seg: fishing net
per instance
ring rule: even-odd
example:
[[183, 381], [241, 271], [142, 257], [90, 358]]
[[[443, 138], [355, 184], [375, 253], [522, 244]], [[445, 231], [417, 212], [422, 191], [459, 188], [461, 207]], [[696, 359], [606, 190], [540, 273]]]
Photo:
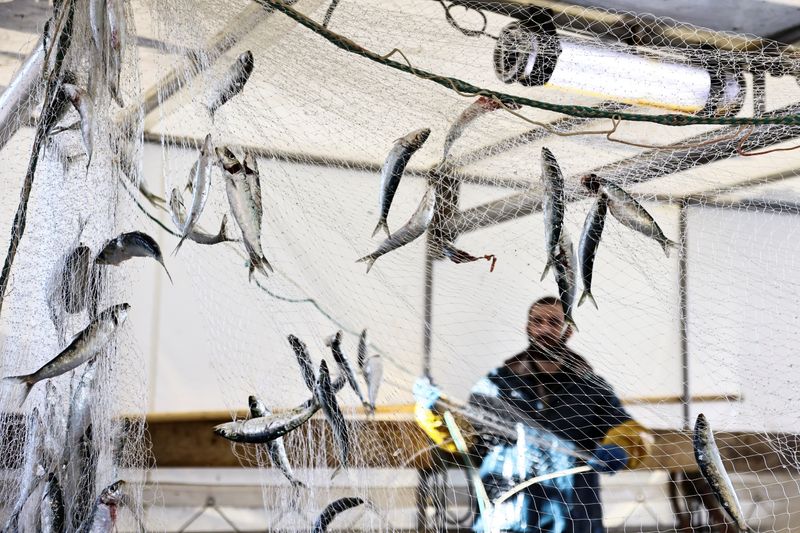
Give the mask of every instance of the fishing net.
[[[759, 530], [792, 531], [798, 527], [797, 418], [792, 412], [797, 311], [797, 151], [800, 55], [792, 48], [750, 36], [707, 30], [665, 18], [558, 4], [545, 9], [514, 2], [361, 1], [126, 2], [119, 106], [99, 71], [87, 2], [75, 2], [73, 33], [64, 64], [94, 101], [94, 147], [89, 169], [79, 127], [49, 136], [42, 144], [23, 233], [13, 221], [18, 195], [0, 198], [0, 234], [20, 239], [0, 313], [3, 376], [26, 375], [54, 357], [101, 309], [129, 301], [129, 318], [98, 356], [90, 394], [91, 429], [82, 430], [78, 455], [62, 465], [70, 408], [86, 366], [37, 384], [20, 408], [20, 386], [6, 381], [2, 388], [4, 480], [0, 494], [5, 521], [16, 511], [31, 531], [49, 472], [58, 472], [71, 509], [85, 505], [116, 479], [126, 479], [132, 513], [120, 512], [121, 528], [135, 528], [134, 515], [143, 514], [148, 530], [213, 529], [307, 529], [330, 501], [353, 496], [372, 503], [342, 512], [331, 528], [411, 530], [422, 516], [433, 525], [468, 526], [480, 512], [462, 455], [437, 450], [414, 423], [412, 385], [425, 374], [441, 389], [453, 414], [505, 443], [520, 439], [514, 417], [467, 406], [470, 390], [482, 377], [528, 345], [525, 329], [529, 305], [541, 296], [562, 294], [552, 269], [540, 280], [547, 261], [543, 147], [554, 156], [564, 180], [564, 228], [576, 247], [596, 196], [581, 179], [593, 173], [630, 194], [677, 246], [667, 248], [622, 224], [613, 209], [607, 216], [593, 268], [592, 301], [576, 306], [583, 287], [577, 266], [571, 347], [594, 369], [586, 383], [612, 387], [629, 414], [652, 432], [653, 447], [642, 468], [602, 477], [605, 525], [621, 530], [655, 530], [727, 520], [695, 463], [691, 439], [695, 417], [702, 411], [710, 422], [748, 524]], [[307, 345], [316, 375], [324, 358], [335, 381], [342, 375], [329, 346], [336, 331], [365, 396], [368, 388], [356, 357], [364, 328], [368, 356], [384, 370], [373, 414], [347, 384], [337, 395], [350, 435], [349, 467], [338, 472], [340, 444], [320, 412], [284, 438], [297, 487], [273, 466], [265, 444], [226, 443], [245, 470], [179, 474], [157, 487], [170, 473], [153, 471], [143, 417], [205, 424], [206, 433], [167, 436], [187, 457], [212, 438], [214, 424], [247, 417], [249, 395], [279, 414], [310, 399], [288, 337], [293, 334]], [[212, 167], [210, 190], [197, 229], [225, 241], [206, 246], [190, 239], [171, 257], [181, 232], [168, 211], [174, 193], [189, 212], [193, 202], [192, 178], [207, 133], [213, 145], [257, 160], [263, 206], [260, 241], [273, 272], [250, 271], [250, 259], [220, 165]], [[425, 127], [431, 132], [409, 159], [387, 221], [394, 235], [413, 217], [430, 186], [436, 191], [432, 220], [415, 240], [377, 259], [369, 271], [360, 259], [377, 249], [386, 234], [371, 235], [379, 216], [380, 171], [396, 140]], [[89, 304], [75, 313], [59, 285], [69, 253], [81, 242], [96, 256], [109, 238], [138, 229], [158, 241], [173, 283], [155, 261], [137, 258], [115, 266], [90, 266]], [[7, 192], [22, 188], [48, 85], [40, 81], [32, 115], [22, 105], [0, 129]], [[529, 421], [534, 430], [523, 439], [532, 450], [555, 450], [551, 472], [583, 465], [590, 452]], [[237, 59], [250, 50], [254, 68], [240, 93], [211, 113]], [[523, 468], [509, 458], [508, 488], [547, 469]], [[217, 515], [196, 517], [192, 502], [210, 495]], [[58, 125], [68, 126], [80, 118], [71, 106]], [[600, 423], [588, 418], [576, 425], [590, 434]], [[38, 34], [18, 46], [30, 51]]]

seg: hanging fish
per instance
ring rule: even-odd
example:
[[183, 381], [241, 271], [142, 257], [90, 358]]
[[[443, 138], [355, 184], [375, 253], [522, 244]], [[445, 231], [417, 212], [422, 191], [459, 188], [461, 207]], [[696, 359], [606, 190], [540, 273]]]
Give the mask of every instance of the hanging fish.
[[321, 408], [315, 398], [304, 404], [287, 412], [245, 420], [238, 420], [217, 425], [213, 429], [214, 433], [224, 438], [235, 442], [255, 444], [263, 444], [283, 436], [299, 427], [312, 417]]
[[326, 506], [315, 522], [312, 529], [312, 533], [322, 533], [326, 532], [328, 527], [338, 514], [349, 509], [356, 507], [365, 503], [363, 499], [356, 497], [345, 497], [334, 501]]
[[254, 68], [254, 58], [251, 51], [246, 51], [238, 56], [235, 62], [230, 66], [223, 79], [214, 98], [208, 106], [209, 113], [213, 119], [216, 112], [220, 107], [242, 91], [250, 76]]
[[61, 464], [66, 464], [69, 460], [69, 454], [78, 447], [80, 440], [85, 433], [91, 422], [91, 403], [93, 387], [97, 372], [97, 363], [95, 358], [87, 363], [78, 383], [73, 389], [67, 418], [66, 433]]
[[106, 41], [105, 34], [105, 0], [89, 0], [89, 18], [93, 42], [97, 51], [101, 53], [103, 52]]
[[56, 284], [52, 293], [52, 298], [63, 304], [65, 310], [70, 314], [79, 313], [86, 308], [92, 286], [92, 252], [90, 248], [84, 245], [80, 245], [71, 250], [63, 260], [61, 269], [56, 275]]
[[704, 415], [700, 413], [697, 418], [694, 429], [693, 444], [696, 461], [704, 477], [711, 487], [716, 498], [741, 531], [750, 531], [741, 508], [738, 498], [732, 483], [726, 471], [723, 463], [711, 429]]
[[382, 168], [379, 199], [379, 207], [380, 217], [377, 225], [372, 234], [373, 238], [382, 228], [389, 238], [390, 233], [387, 223], [388, 214], [395, 194], [407, 164], [411, 157], [425, 142], [430, 134], [430, 128], [424, 128], [412, 132], [396, 140], [386, 159]]
[[457, 248], [450, 242], [444, 242], [442, 246], [442, 253], [454, 263], [458, 264], [477, 261], [483, 259], [490, 261], [490, 272], [493, 272], [497, 259], [495, 255], [489, 254], [482, 256], [473, 256], [467, 252], [464, 251]]
[[444, 143], [444, 147], [443, 160], [446, 160], [452, 146], [455, 142], [463, 133], [470, 124], [483, 115], [502, 108], [504, 104], [509, 109], [516, 110], [521, 109], [519, 105], [513, 102], [502, 104], [495, 99], [484, 96], [480, 96], [477, 100], [472, 103], [466, 108], [462, 112], [452, 124], [448, 130]]
[[88, 159], [86, 167], [88, 168], [92, 160], [93, 146], [93, 135], [94, 117], [93, 104], [87, 92], [73, 84], [66, 83], [62, 83], [61, 88], [80, 116], [80, 127], [82, 140]]
[[123, 480], [118, 480], [105, 488], [96, 499], [90, 515], [81, 525], [77, 533], [111, 533], [115, 528], [118, 512], [118, 507], [123, 504], [125, 497], [123, 490], [125, 483]]
[[315, 387], [316, 378], [314, 373], [313, 366], [306, 344], [301, 340], [295, 336], [290, 334], [288, 340], [294, 352], [301, 371], [302, 378], [309, 391], [313, 392]]
[[[273, 465], [273, 467], [278, 468], [291, 484], [294, 488], [306, 488], [305, 484], [300, 481], [296, 478], [289, 462], [284, 442], [282, 436], [268, 442], [267, 445], [268, 454]], [[272, 413], [268, 407], [256, 397], [251, 395], [248, 399], [251, 417], [255, 418], [272, 416]]]
[[124, 106], [121, 96], [120, 87], [120, 81], [125, 43], [127, 36], [126, 22], [124, 10], [124, 0], [105, 0], [106, 8], [106, 17], [105, 21], [107, 29], [106, 35], [107, 49], [106, 78], [110, 95], [120, 107]]
[[[211, 245], [234, 240], [227, 235], [227, 215], [223, 215], [219, 230], [217, 234], [213, 235], [205, 233], [194, 228], [188, 236], [189, 239], [201, 245]], [[170, 196], [170, 214], [174, 225], [181, 231], [186, 221], [186, 215], [185, 208], [181, 199], [180, 194], [176, 188], [173, 188]]]
[[243, 169], [256, 207], [258, 220], [262, 220], [263, 216], [263, 211], [260, 178], [256, 157], [251, 153], [247, 152], [244, 157], [242, 164]]
[[384, 370], [382, 358], [378, 355], [373, 355], [366, 359], [364, 366], [363, 372], [368, 389], [368, 397], [370, 408], [374, 413], [376, 404], [378, 391], [381, 384]]
[[565, 323], [577, 330], [572, 314], [576, 289], [576, 283], [575, 260], [572, 243], [566, 231], [562, 229], [560, 237], [558, 250], [554, 259], [555, 276], [564, 315]]
[[367, 339], [367, 330], [366, 328], [362, 330], [359, 338], [359, 342], [357, 352], [357, 363], [363, 374], [364, 364], [366, 360], [367, 356], [367, 350], [368, 346]]
[[42, 496], [40, 511], [40, 531], [43, 533], [63, 533], [65, 524], [65, 514], [63, 496], [57, 476], [51, 471], [48, 476]]
[[331, 344], [332, 354], [334, 359], [348, 383], [354, 391], [359, 399], [364, 405], [369, 405], [364, 398], [349, 362], [341, 348], [342, 331], [340, 330], [335, 334]]
[[107, 242], [95, 260], [96, 264], [109, 265], [118, 265], [123, 262], [134, 257], [149, 257], [154, 259], [162, 265], [171, 282], [172, 279], [165, 265], [161, 251], [158, 245], [154, 239], [145, 233], [137, 231], [123, 233]]
[[356, 262], [367, 262], [367, 274], [378, 258], [409, 243], [424, 234], [433, 218], [436, 201], [436, 196], [434, 187], [429, 186], [419, 205], [409, 221], [402, 227], [382, 242], [374, 252], [357, 260]]
[[89, 521], [94, 509], [96, 488], [96, 482], [98, 471], [98, 452], [95, 448], [92, 425], [90, 424], [80, 439], [77, 447], [70, 455], [69, 462], [62, 466], [64, 475], [62, 489], [64, 491], [67, 519], [71, 525], [67, 529], [73, 531], [80, 530], [81, 525]]
[[261, 243], [261, 221], [260, 202], [256, 203], [249, 181], [233, 153], [226, 148], [216, 150], [225, 171], [226, 192], [231, 210], [236, 221], [240, 228], [244, 246], [249, 258], [249, 279], [251, 279], [256, 267], [266, 276], [274, 270], [264, 255]]
[[350, 442], [348, 428], [343, 414], [338, 405], [332, 386], [329, 372], [326, 361], [323, 359], [320, 366], [314, 394], [333, 432], [339, 453], [340, 465], [344, 468], [348, 467], [349, 446]]
[[185, 240], [191, 233], [199, 219], [208, 198], [211, 184], [211, 178], [212, 168], [214, 161], [214, 151], [212, 150], [211, 135], [210, 133], [206, 136], [202, 146], [197, 164], [192, 175], [192, 182], [193, 186], [192, 195], [192, 204], [181, 233], [181, 238], [172, 255], [177, 253]]
[[42, 380], [55, 377], [65, 373], [92, 359], [110, 340], [115, 331], [122, 325], [127, 317], [127, 312], [130, 307], [129, 303], [124, 303], [111, 306], [104, 311], [73, 339], [71, 343], [55, 357], [32, 374], [8, 377], [2, 378], [6, 381], [25, 385], [24, 401], [34, 384]]
[[554, 263], [559, 248], [560, 236], [562, 231], [565, 208], [564, 187], [563, 176], [554, 155], [544, 146], [541, 151], [542, 157], [542, 183], [544, 188], [543, 205], [546, 250], [547, 254], [547, 262], [541, 278], [543, 280], [550, 268]]
[[676, 242], [669, 240], [650, 214], [633, 197], [620, 187], [594, 174], [591, 174], [582, 178], [582, 182], [587, 189], [594, 193], [602, 192], [607, 198], [608, 208], [612, 215], [623, 225], [652, 239], [660, 244], [666, 256], [669, 257], [669, 249], [678, 246]]
[[601, 238], [608, 206], [607, 197], [601, 192], [592, 205], [585, 221], [579, 243], [579, 252], [578, 252], [583, 291], [577, 306], [581, 306], [587, 296], [596, 308], [599, 308], [591, 292], [592, 277], [595, 258]]

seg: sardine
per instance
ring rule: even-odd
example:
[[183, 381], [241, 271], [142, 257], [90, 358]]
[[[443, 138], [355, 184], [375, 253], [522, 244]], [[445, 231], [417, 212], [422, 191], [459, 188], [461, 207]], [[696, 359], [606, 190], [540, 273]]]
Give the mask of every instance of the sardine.
[[19, 485], [16, 502], [11, 509], [3, 529], [4, 533], [17, 532], [20, 514], [28, 499], [37, 487], [41, 480], [40, 476], [37, 472], [41, 467], [39, 463], [39, 453], [40, 431], [42, 431], [42, 422], [39, 415], [38, 409], [34, 408], [28, 419], [25, 428], [24, 439], [23, 462], [20, 469], [22, 473]]
[[89, 0], [89, 17], [93, 43], [94, 43], [96, 50], [102, 54], [106, 40], [105, 35], [105, 0]]
[[724, 466], [711, 429], [704, 415], [700, 413], [697, 418], [694, 429], [693, 444], [696, 461], [704, 477], [711, 487], [716, 498], [741, 531], [750, 531], [741, 508], [736, 492]]
[[576, 289], [576, 283], [575, 260], [573, 246], [566, 230], [561, 231], [558, 249], [554, 262], [555, 276], [564, 315], [565, 323], [577, 330], [572, 314]]
[[214, 161], [214, 151], [212, 150], [211, 135], [210, 132], [205, 138], [195, 170], [192, 179], [193, 188], [192, 195], [192, 205], [181, 232], [181, 238], [172, 255], [177, 253], [185, 240], [193, 230], [195, 225], [199, 219], [208, 198], [211, 184], [211, 178], [212, 168]]
[[[287, 455], [284, 442], [282, 436], [268, 442], [267, 445], [268, 454], [273, 466], [281, 471], [284, 476], [289, 480], [292, 486], [298, 488], [306, 488], [305, 484], [300, 481], [295, 477]], [[251, 417], [255, 418], [272, 416], [272, 412], [267, 406], [252, 394], [249, 398], [249, 405]]]
[[261, 221], [259, 207], [256, 203], [247, 178], [242, 170], [233, 174], [230, 169], [237, 168], [230, 161], [236, 161], [235, 156], [227, 149], [217, 151], [223, 153], [222, 161], [225, 172], [226, 191], [230, 207], [234, 217], [241, 231], [244, 246], [249, 258], [249, 280], [257, 267], [266, 276], [274, 270], [264, 255], [261, 244]]
[[120, 90], [120, 78], [127, 30], [124, 9], [124, 0], [105, 0], [106, 6], [107, 48], [106, 78], [110, 95], [120, 107], [124, 107]]
[[87, 364], [77, 384], [73, 389], [67, 418], [65, 442], [61, 464], [67, 464], [70, 455], [78, 446], [82, 437], [91, 423], [91, 405], [92, 393], [97, 372], [97, 361], [93, 358]]
[[370, 408], [374, 413], [379, 389], [381, 384], [384, 370], [382, 358], [378, 355], [373, 355], [366, 360], [363, 372], [368, 389], [368, 397]]
[[356, 497], [343, 497], [327, 505], [318, 517], [315, 522], [312, 529], [312, 533], [322, 533], [326, 532], [329, 525], [336, 517], [340, 513], [346, 510], [356, 507], [365, 503], [363, 499]]
[[434, 187], [429, 186], [417, 209], [408, 222], [402, 227], [382, 242], [374, 252], [357, 260], [356, 262], [367, 262], [367, 274], [378, 258], [413, 241], [417, 238], [424, 234], [433, 218], [436, 201], [436, 196]]
[[312, 363], [306, 344], [301, 340], [295, 336], [290, 334], [288, 340], [294, 352], [297, 361], [300, 367], [302, 378], [308, 389], [313, 393], [315, 387], [316, 379]]
[[[476, 101], [472, 103], [466, 108], [462, 112], [453, 123], [448, 130], [444, 143], [443, 160], [447, 159], [450, 149], [455, 142], [463, 133], [470, 124], [481, 116], [504, 107], [495, 99], [484, 96], [480, 96]], [[517, 103], [509, 102], [504, 104], [508, 109], [518, 110], [520, 107]]]
[[118, 513], [118, 507], [122, 504], [125, 499], [123, 488], [126, 483], [122, 480], [118, 480], [105, 488], [96, 499], [90, 515], [83, 523], [78, 530], [78, 533], [110, 533], [114, 530]]
[[367, 356], [368, 343], [367, 342], [367, 330], [366, 328], [362, 330], [359, 338], [359, 342], [357, 352], [357, 363], [363, 374], [364, 366]]
[[[227, 225], [227, 213], [222, 218], [219, 231], [216, 235], [211, 235], [195, 229], [192, 230], [188, 236], [189, 239], [201, 245], [212, 245], [233, 240], [226, 235]], [[186, 218], [185, 208], [181, 199], [180, 194], [176, 188], [173, 188], [170, 197], [170, 212], [171, 218], [175, 226], [180, 230], [183, 228]]]
[[73, 531], [78, 530], [83, 523], [87, 522], [93, 510], [98, 463], [98, 454], [94, 446], [93, 429], [91, 423], [80, 438], [77, 447], [70, 452], [69, 462], [62, 466], [64, 473], [62, 480], [62, 489], [64, 490], [67, 519], [71, 525], [67, 529]]
[[314, 392], [316, 398], [333, 432], [339, 453], [341, 467], [347, 468], [348, 464], [349, 448], [350, 441], [347, 425], [343, 414], [339, 406], [331, 384], [330, 374], [326, 361], [323, 359], [320, 365], [316, 386]]
[[99, 351], [103, 349], [119, 326], [123, 324], [127, 316], [127, 312], [130, 307], [129, 303], [124, 303], [111, 306], [105, 310], [72, 340], [70, 344], [54, 358], [33, 373], [25, 375], [5, 377], [4, 381], [25, 384], [24, 401], [34, 384], [44, 379], [56, 377], [73, 369], [93, 358]]
[[254, 68], [254, 58], [251, 51], [246, 51], [238, 56], [236, 60], [229, 68], [225, 75], [216, 95], [208, 106], [208, 110], [212, 118], [212, 120], [217, 110], [228, 101], [242, 91], [250, 76]]
[[242, 164], [245, 176], [248, 182], [253, 199], [256, 206], [258, 220], [262, 221], [263, 215], [263, 211], [261, 190], [260, 177], [256, 158], [252, 153], [247, 152], [244, 157]]
[[65, 525], [65, 514], [63, 496], [57, 476], [52, 471], [48, 476], [42, 496], [40, 512], [40, 527], [42, 533], [63, 533]]
[[467, 252], [464, 251], [457, 248], [450, 242], [444, 242], [442, 245], [442, 254], [454, 263], [458, 264], [477, 261], [483, 259], [490, 261], [490, 272], [493, 272], [497, 260], [496, 256], [492, 254], [488, 254], [481, 256], [473, 256]]
[[385, 230], [387, 237], [391, 236], [387, 222], [388, 214], [394, 197], [407, 164], [411, 157], [426, 141], [431, 131], [429, 128], [423, 128], [412, 132], [396, 140], [386, 159], [382, 168], [379, 199], [379, 208], [380, 218], [372, 234], [373, 238], [381, 230]]
[[73, 106], [80, 115], [80, 127], [83, 144], [88, 158], [87, 169], [92, 161], [93, 145], [93, 136], [94, 116], [93, 105], [89, 94], [81, 88], [69, 83], [63, 83], [61, 87], [64, 93]]
[[578, 252], [583, 291], [578, 303], [579, 307], [588, 296], [595, 308], [599, 308], [591, 292], [591, 288], [594, 262], [601, 238], [608, 206], [607, 198], [604, 194], [600, 193], [592, 205], [585, 221], [580, 239]]
[[299, 407], [286, 412], [258, 418], [251, 418], [247, 420], [237, 420], [217, 425], [213, 429], [214, 433], [224, 438], [235, 442], [255, 444], [263, 444], [283, 436], [301, 426], [319, 410], [320, 406], [315, 398]]
[[[71, 85], [76, 86], [77, 82], [77, 76], [70, 70], [65, 70], [62, 74], [60, 82], [53, 96], [53, 102], [48, 111], [47, 106], [42, 110], [43, 114], [41, 118], [45, 124], [45, 129], [47, 136], [51, 136], [71, 128], [55, 127], [63, 119], [69, 109], [71, 102], [70, 98], [66, 95], [65, 85]], [[79, 120], [78, 125], [81, 125]]]
[[560, 236], [562, 231], [565, 208], [564, 187], [563, 176], [554, 155], [544, 146], [541, 151], [542, 157], [542, 182], [544, 190], [543, 203], [543, 208], [547, 262], [541, 278], [543, 280], [554, 262], [559, 249]]
[[123, 233], [107, 242], [95, 260], [96, 264], [109, 265], [118, 265], [123, 262], [134, 257], [149, 257], [154, 259], [162, 265], [171, 282], [172, 279], [165, 265], [160, 248], [157, 243], [151, 236], [139, 231], [132, 231], [134, 232]]
[[612, 215], [623, 225], [652, 239], [660, 244], [666, 256], [669, 257], [669, 248], [678, 247], [678, 243], [668, 239], [651, 215], [629, 194], [619, 186], [594, 174], [591, 174], [582, 178], [582, 182], [591, 192], [604, 194], [607, 198], [608, 208]]
[[331, 345], [332, 355], [334, 359], [351, 388], [352, 388], [361, 402], [366, 406], [368, 405], [361, 391], [353, 371], [347, 358], [341, 348], [342, 331], [340, 329], [335, 335]]

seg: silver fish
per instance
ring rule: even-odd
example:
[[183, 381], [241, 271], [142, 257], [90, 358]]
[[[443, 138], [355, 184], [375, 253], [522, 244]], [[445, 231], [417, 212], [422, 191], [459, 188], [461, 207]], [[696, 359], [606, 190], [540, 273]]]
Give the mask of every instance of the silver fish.
[[339, 407], [331, 383], [330, 374], [325, 360], [323, 359], [320, 365], [317, 381], [314, 394], [333, 432], [338, 449], [341, 467], [347, 468], [348, 464], [349, 448], [350, 442], [348, 428], [343, 413]]
[[252, 153], [247, 152], [244, 157], [242, 164], [245, 175], [247, 179], [254, 202], [256, 206], [258, 220], [262, 220], [263, 216], [263, 211], [261, 190], [260, 177], [256, 158]]
[[156, 241], [148, 235], [139, 231], [123, 233], [113, 239], [108, 241], [95, 260], [96, 264], [109, 265], [118, 265], [123, 262], [134, 257], [149, 257], [154, 259], [162, 265], [171, 282], [172, 279], [165, 265], [161, 251]]
[[224, 77], [223, 81], [211, 103], [208, 106], [208, 110], [212, 118], [213, 118], [217, 110], [228, 101], [242, 91], [250, 76], [254, 68], [254, 58], [251, 51], [246, 51], [238, 56], [236, 60], [229, 68]]
[[295, 354], [296, 359], [300, 367], [302, 378], [308, 389], [312, 392], [314, 391], [316, 379], [312, 363], [306, 344], [301, 340], [295, 336], [290, 334], [288, 340]]
[[334, 359], [348, 383], [354, 391], [359, 399], [364, 405], [368, 405], [361, 391], [353, 371], [347, 358], [341, 348], [342, 331], [340, 329], [335, 335], [331, 345], [332, 355]]
[[587, 296], [597, 309], [598, 306], [591, 292], [592, 277], [595, 258], [600, 242], [608, 208], [607, 197], [601, 193], [593, 203], [585, 220], [579, 243], [579, 249], [578, 253], [583, 291], [577, 306], [581, 306]]
[[72, 392], [67, 421], [63, 455], [61, 464], [66, 464], [69, 460], [70, 453], [77, 448], [81, 439], [91, 422], [91, 401], [94, 382], [97, 374], [97, 364], [96, 359], [92, 359], [87, 364], [77, 384]]
[[319, 410], [320, 406], [315, 398], [299, 407], [286, 412], [264, 417], [252, 418], [245, 420], [238, 420], [217, 425], [213, 429], [214, 433], [222, 437], [235, 442], [255, 444], [263, 444], [283, 436], [301, 426]]
[[544, 146], [541, 151], [542, 157], [542, 182], [544, 189], [543, 208], [547, 262], [541, 278], [543, 280], [550, 268], [554, 263], [558, 252], [560, 237], [562, 231], [565, 209], [564, 186], [563, 177], [558, 164], [553, 154]]
[[199, 219], [208, 198], [211, 184], [211, 178], [212, 168], [214, 161], [210, 132], [205, 138], [196, 167], [193, 173], [192, 180], [193, 187], [192, 196], [192, 205], [181, 232], [181, 238], [172, 255], [177, 253], [185, 240], [191, 233], [194, 227]]
[[70, 452], [69, 462], [62, 466], [63, 470], [62, 486], [64, 490], [67, 519], [70, 524], [67, 529], [73, 531], [78, 530], [83, 523], [87, 522], [94, 508], [97, 472], [98, 468], [98, 454], [94, 444], [93, 431], [91, 423], [80, 438], [76, 448]]
[[[211, 245], [234, 240], [226, 235], [227, 227], [227, 215], [223, 215], [219, 231], [216, 235], [211, 235], [195, 229], [191, 231], [188, 237], [191, 240], [202, 245]], [[170, 197], [170, 212], [171, 218], [175, 226], [180, 230], [183, 228], [186, 218], [185, 208], [181, 199], [180, 194], [176, 188], [173, 188]]]
[[72, 340], [70, 344], [54, 358], [33, 373], [25, 375], [7, 377], [3, 380], [22, 384], [26, 387], [24, 395], [26, 397], [35, 383], [45, 379], [56, 377], [73, 369], [93, 358], [109, 341], [119, 326], [123, 324], [127, 316], [127, 312], [130, 307], [129, 303], [124, 303], [111, 306], [105, 310]]
[[105, 0], [89, 0], [89, 17], [93, 43], [97, 51], [102, 53], [106, 42], [105, 35]]
[[417, 238], [424, 234], [433, 218], [436, 201], [436, 196], [434, 187], [429, 186], [417, 209], [408, 222], [402, 227], [382, 242], [374, 252], [357, 260], [357, 262], [367, 262], [367, 274], [377, 259], [383, 255], [412, 242]]
[[368, 357], [365, 363], [363, 372], [368, 389], [368, 397], [370, 408], [374, 413], [379, 388], [381, 384], [384, 370], [382, 358], [378, 355]]
[[57, 477], [52, 471], [48, 476], [42, 496], [40, 512], [40, 529], [42, 533], [63, 533], [65, 524], [65, 514], [63, 496]]
[[31, 111], [40, 97], [42, 84], [40, 83], [44, 69], [45, 47], [42, 42], [38, 42], [33, 49], [30, 54], [11, 79], [7, 82], [7, 86], [0, 94], [0, 151], [17, 130], [20, 124], [24, 124], [28, 119]]
[[[444, 143], [443, 160], [446, 160], [452, 146], [455, 142], [463, 133], [469, 125], [481, 116], [504, 107], [495, 99], [484, 96], [480, 96], [477, 100], [469, 105], [457, 118], [449, 128]], [[521, 108], [517, 103], [510, 102], [504, 104], [507, 108], [515, 110]]]
[[117, 509], [125, 500], [125, 495], [123, 489], [125, 482], [121, 479], [104, 488], [95, 501], [94, 506], [89, 517], [82, 523], [77, 533], [111, 533], [115, 527], [117, 516]]
[[363, 374], [365, 360], [366, 362], [368, 345], [367, 340], [367, 330], [366, 328], [362, 330], [359, 338], [359, 342], [357, 352], [357, 363]]
[[625, 226], [654, 240], [660, 244], [666, 256], [669, 257], [669, 249], [679, 244], [668, 239], [653, 218], [633, 197], [620, 187], [594, 174], [591, 174], [582, 178], [582, 183], [591, 191], [596, 193], [601, 192], [606, 195], [609, 210], [614, 217]]
[[256, 203], [247, 178], [242, 170], [233, 174], [229, 169], [236, 167], [224, 161], [229, 160], [237, 161], [235, 157], [228, 149], [222, 149], [225, 159], [221, 158], [225, 172], [226, 192], [233, 216], [241, 230], [244, 246], [250, 260], [249, 273], [249, 279], [252, 279], [253, 273], [257, 267], [266, 277], [273, 269], [264, 255], [261, 244], [261, 221], [259, 207]]
[[[268, 454], [274, 467], [279, 469], [282, 473], [290, 482], [292, 486], [299, 488], [307, 487], [295, 477], [287, 455], [284, 442], [282, 437], [279, 437], [267, 443]], [[249, 405], [251, 417], [255, 418], [272, 416], [272, 412], [264, 403], [254, 396], [249, 396]]]
[[577, 330], [572, 314], [576, 289], [576, 283], [575, 260], [572, 242], [566, 230], [562, 230], [560, 237], [558, 249], [554, 261], [555, 276], [564, 315], [565, 323]]
[[312, 533], [322, 533], [326, 532], [329, 525], [335, 518], [340, 513], [346, 510], [356, 507], [365, 503], [363, 499], [356, 497], [345, 497], [336, 500], [332, 503], [328, 504], [318, 517], [315, 522], [312, 529]]
[[426, 141], [431, 131], [429, 128], [423, 128], [412, 132], [396, 140], [385, 161], [381, 173], [379, 204], [380, 219], [372, 234], [373, 238], [382, 228], [390, 237], [390, 233], [387, 223], [388, 214], [394, 197], [407, 164], [411, 157]]
[[105, 0], [106, 2], [107, 49], [106, 78], [110, 95], [120, 107], [124, 106], [121, 96], [119, 83], [122, 68], [123, 56], [127, 34], [124, 6], [124, 0]]
[[696, 461], [704, 477], [711, 487], [716, 498], [741, 531], [750, 531], [741, 508], [736, 492], [724, 466], [711, 429], [704, 415], [700, 413], [697, 418], [694, 429], [693, 444]]
[[63, 83], [61, 86], [66, 96], [80, 116], [80, 125], [82, 140], [88, 158], [87, 169], [92, 161], [93, 145], [94, 111], [92, 102], [88, 93], [81, 88], [69, 83]]
[[18, 490], [18, 495], [15, 503], [9, 514], [2, 533], [19, 531], [19, 518], [25, 504], [40, 482], [42, 478], [36, 473], [41, 467], [39, 463], [39, 454], [40, 434], [42, 423], [39, 414], [38, 409], [34, 408], [27, 421], [24, 442], [23, 462], [21, 470], [22, 474]]

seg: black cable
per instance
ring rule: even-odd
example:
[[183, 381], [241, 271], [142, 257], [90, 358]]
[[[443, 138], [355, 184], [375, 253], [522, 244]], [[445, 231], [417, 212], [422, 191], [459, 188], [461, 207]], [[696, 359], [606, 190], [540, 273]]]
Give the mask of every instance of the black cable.
[[332, 0], [327, 10], [323, 19], [323, 27], [327, 28], [333, 13], [340, 1], [341, 0]]
[[456, 4], [452, 3], [448, 5], [442, 0], [437, 0], [444, 10], [445, 12], [445, 17], [448, 23], [467, 37], [473, 37], [486, 36], [498, 41], [498, 37], [490, 34], [485, 31], [487, 27], [488, 23], [487, 17], [481, 10], [467, 6], [462, 6], [467, 12], [473, 10], [482, 18], [483, 24], [481, 29], [477, 30], [465, 28], [458, 23], [452, 15], [450, 11]]

